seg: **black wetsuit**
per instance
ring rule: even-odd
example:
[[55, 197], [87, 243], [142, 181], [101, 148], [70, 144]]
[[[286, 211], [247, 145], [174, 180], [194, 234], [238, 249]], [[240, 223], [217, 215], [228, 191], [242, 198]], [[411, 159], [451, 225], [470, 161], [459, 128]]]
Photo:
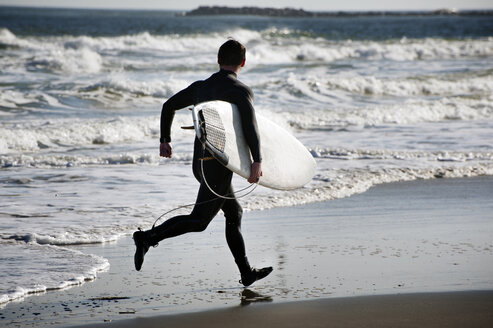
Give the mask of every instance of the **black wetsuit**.
[[[204, 155], [201, 142], [196, 137], [194, 146], [193, 169], [194, 176], [201, 183], [195, 205], [192, 211], [189, 215], [178, 216], [171, 218], [152, 230], [151, 237], [154, 244], [161, 240], [186, 233], [203, 231], [219, 211], [223, 210], [226, 220], [226, 238], [229, 247], [241, 272], [243, 273], [251, 269], [245, 254], [245, 248], [241, 230], [242, 208], [234, 196], [231, 184], [232, 172], [214, 159], [203, 162], [203, 166], [205, 177], [210, 187], [218, 194], [233, 197], [233, 199], [225, 199], [219, 198], [211, 192], [203, 180], [200, 164], [200, 158], [211, 156], [207, 151]], [[253, 93], [249, 87], [238, 81], [235, 73], [227, 70], [221, 70], [204, 81], [198, 81], [176, 94], [163, 104], [161, 116], [161, 142], [171, 142], [170, 131], [175, 111], [188, 106], [211, 100], [221, 100], [236, 104], [239, 109], [244, 134], [253, 158], [255, 162], [261, 162], [260, 143], [253, 104]]]

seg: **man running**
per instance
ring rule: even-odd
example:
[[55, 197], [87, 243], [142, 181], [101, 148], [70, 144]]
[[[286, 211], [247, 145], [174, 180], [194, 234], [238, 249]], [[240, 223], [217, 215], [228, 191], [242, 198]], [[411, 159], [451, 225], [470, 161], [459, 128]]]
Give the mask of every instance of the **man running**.
[[[140, 270], [149, 247], [155, 245], [162, 240], [187, 233], [204, 231], [208, 225], [221, 209], [226, 219], [226, 240], [241, 274], [241, 283], [247, 287], [256, 281], [265, 277], [273, 271], [272, 267], [257, 269], [251, 267], [247, 258], [241, 228], [242, 208], [234, 196], [231, 182], [233, 173], [213, 158], [207, 150], [204, 151], [201, 143], [196, 137], [194, 146], [193, 165], [193, 171], [195, 178], [201, 183], [196, 200], [196, 204], [190, 214], [178, 216], [169, 219], [160, 225], [148, 231], [137, 231], [132, 235], [136, 246], [136, 252], [134, 258], [136, 270]], [[218, 63], [221, 69], [204, 81], [197, 81], [173, 96], [163, 104], [161, 118], [160, 156], [170, 158], [173, 154], [170, 133], [175, 111], [193, 105], [212, 100], [220, 100], [236, 104], [240, 112], [242, 128], [253, 159], [251, 166], [251, 174], [248, 181], [256, 184], [262, 174], [261, 161], [260, 142], [253, 103], [253, 92], [249, 87], [236, 79], [241, 69], [245, 64], [245, 47], [237, 41], [230, 39], [221, 46], [218, 53]], [[203, 178], [200, 161], [203, 161], [203, 171], [208, 184], [217, 194], [227, 196], [227, 199], [217, 197], [210, 191]]]

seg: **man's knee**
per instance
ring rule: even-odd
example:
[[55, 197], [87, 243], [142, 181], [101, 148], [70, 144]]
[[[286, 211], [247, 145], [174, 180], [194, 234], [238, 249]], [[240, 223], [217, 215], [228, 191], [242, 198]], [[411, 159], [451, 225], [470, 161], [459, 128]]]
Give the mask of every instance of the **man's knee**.
[[196, 232], [201, 232], [205, 231], [209, 223], [210, 222], [205, 222], [199, 221], [195, 226], [193, 231]]
[[212, 220], [214, 216], [210, 213], [207, 213], [207, 211], [197, 211], [195, 208], [190, 215], [190, 217], [193, 221], [193, 225], [190, 229], [194, 232], [200, 232], [204, 231]]

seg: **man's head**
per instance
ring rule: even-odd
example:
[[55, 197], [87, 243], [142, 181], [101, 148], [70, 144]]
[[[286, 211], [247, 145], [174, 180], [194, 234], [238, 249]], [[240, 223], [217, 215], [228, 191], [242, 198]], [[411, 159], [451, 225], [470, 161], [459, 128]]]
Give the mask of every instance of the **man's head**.
[[218, 62], [220, 66], [236, 67], [240, 67], [244, 66], [245, 60], [246, 48], [239, 42], [233, 39], [230, 39], [224, 43], [219, 49], [218, 54]]

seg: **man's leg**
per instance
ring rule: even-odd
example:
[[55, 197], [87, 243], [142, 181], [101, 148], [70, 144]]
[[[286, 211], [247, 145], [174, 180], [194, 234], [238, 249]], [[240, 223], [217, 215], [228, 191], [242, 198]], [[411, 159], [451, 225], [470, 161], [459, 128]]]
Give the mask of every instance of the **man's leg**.
[[199, 232], [204, 231], [218, 212], [221, 207], [223, 200], [215, 197], [204, 183], [201, 183], [195, 205], [192, 211], [189, 215], [182, 215], [171, 218], [165, 221], [165, 222], [151, 230], [152, 243], [156, 244], [162, 240], [165, 239], [174, 237], [191, 232]]
[[[162, 240], [191, 232], [199, 232], [205, 230], [208, 225], [218, 212], [225, 200], [218, 197], [212, 193], [202, 179], [198, 194], [196, 200], [196, 204], [190, 214], [178, 216], [169, 219], [160, 225], [148, 231], [138, 231], [134, 233], [134, 241], [137, 249], [134, 258], [136, 270], [140, 270], [146, 253], [150, 247], [155, 245]], [[232, 177], [232, 172], [227, 169], [215, 160], [204, 162], [204, 170], [208, 184], [218, 194], [223, 195], [228, 192]]]
[[[242, 263], [246, 257], [246, 252], [245, 248], [244, 241], [241, 231], [241, 222], [243, 211], [240, 205], [236, 199], [227, 199], [223, 204], [222, 208], [221, 208], [224, 213], [226, 221], [226, 226], [225, 230], [227, 243], [232, 253], [235, 260], [239, 267], [240, 271], [247, 269]], [[233, 195], [232, 189], [230, 186], [230, 195]]]
[[[248, 261], [245, 248], [244, 241], [241, 231], [241, 222], [243, 211], [240, 205], [236, 199], [229, 199], [224, 202], [222, 207], [226, 220], [226, 240], [241, 274], [241, 283], [245, 286], [251, 285], [252, 283], [265, 277], [273, 271], [272, 267], [268, 267], [260, 269], [256, 269], [251, 267]], [[232, 188], [230, 185], [229, 191], [230, 195], [234, 195]]]

